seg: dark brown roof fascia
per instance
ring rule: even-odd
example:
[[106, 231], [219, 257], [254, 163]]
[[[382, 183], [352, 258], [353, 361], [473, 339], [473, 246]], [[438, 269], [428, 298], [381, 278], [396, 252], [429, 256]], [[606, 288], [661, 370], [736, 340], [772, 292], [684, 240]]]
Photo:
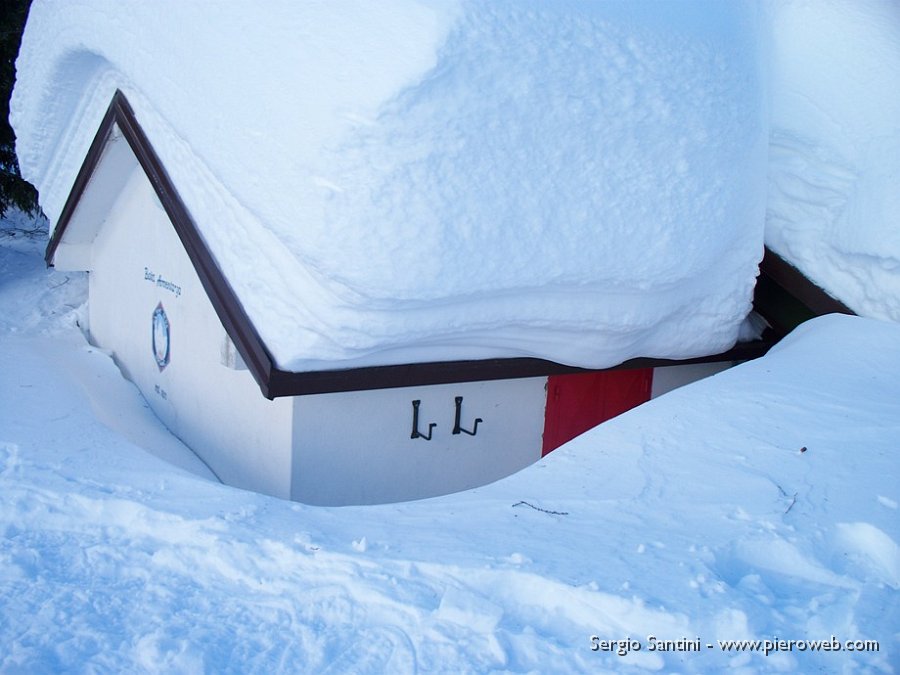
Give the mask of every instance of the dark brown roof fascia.
[[115, 119], [145, 172], [178, 234], [209, 298], [227, 333], [231, 338], [266, 398], [274, 398], [267, 389], [274, 366], [272, 357], [208, 248], [180, 196], [153, 148], [136, 119], [133, 110], [121, 92], [117, 91], [113, 101], [117, 114]]
[[594, 372], [598, 370], [616, 370], [660, 367], [707, 363], [744, 361], [762, 356], [778, 341], [771, 331], [758, 340], [741, 343], [723, 353], [702, 357], [680, 360], [649, 358], [632, 359], [610, 368], [590, 369], [575, 367], [535, 358], [511, 358], [455, 361], [369, 367], [341, 370], [296, 372], [273, 371], [269, 386], [273, 397], [415, 386], [536, 377]]
[[[589, 372], [594, 371], [534, 358], [514, 358], [439, 362], [383, 366], [324, 371], [290, 372], [277, 369], [271, 355], [205, 243], [179, 194], [136, 118], [125, 96], [117, 90], [78, 174], [47, 249], [46, 258], [49, 265], [80, 199], [99, 161], [114, 124], [118, 125], [147, 176], [175, 229], [224, 328], [233, 341], [263, 393], [269, 400], [276, 397], [490, 380], [509, 379]], [[763, 355], [776, 340], [770, 335], [754, 342], [742, 343], [721, 354], [686, 360], [676, 360], [643, 358], [630, 360], [608, 370], [669, 366], [700, 363], [747, 360]]]
[[46, 258], [49, 265], [95, 168], [112, 131], [113, 124], [117, 124], [139, 162], [173, 225], [219, 318], [264, 394], [270, 399], [269, 380], [274, 366], [271, 356], [205, 243], [179, 194], [136, 118], [132, 108], [121, 91], [116, 91], [74, 183], [47, 249]]
[[768, 277], [795, 298], [801, 302], [816, 315], [822, 315], [832, 313], [838, 313], [852, 315], [856, 313], [839, 300], [833, 297], [809, 279], [799, 270], [766, 246], [763, 259], [760, 265], [760, 273]]

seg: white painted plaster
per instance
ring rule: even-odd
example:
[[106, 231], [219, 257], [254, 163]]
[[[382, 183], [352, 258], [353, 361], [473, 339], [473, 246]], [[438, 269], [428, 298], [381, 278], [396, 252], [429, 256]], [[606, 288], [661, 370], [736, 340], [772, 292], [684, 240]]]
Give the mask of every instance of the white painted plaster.
[[716, 374], [729, 368], [734, 364], [730, 361], [724, 362], [694, 364], [664, 367], [659, 367], [654, 369], [651, 393], [651, 398], [655, 398], [680, 387]]
[[[358, 504], [392, 502], [440, 495], [486, 484], [529, 465], [540, 458], [546, 396], [544, 378], [443, 385], [297, 397], [295, 403], [293, 483], [292, 498], [311, 504]], [[461, 426], [471, 432], [475, 417], [483, 418], [474, 437], [464, 433], [453, 435], [456, 396], [462, 396]], [[435, 423], [430, 441], [420, 438], [412, 439], [413, 400], [419, 400], [419, 430], [427, 436], [430, 423]]]
[[[270, 401], [263, 397], [248, 371], [228, 368], [220, 361], [224, 331], [173, 227], [142, 171], [134, 171], [112, 208], [92, 247], [89, 309], [92, 341], [112, 351], [123, 372], [138, 385], [151, 407], [172, 432], [196, 452], [225, 483], [286, 498], [290, 496], [291, 401], [283, 399]], [[162, 370], [158, 367], [151, 345], [153, 313], [161, 302], [170, 325], [171, 361]]]

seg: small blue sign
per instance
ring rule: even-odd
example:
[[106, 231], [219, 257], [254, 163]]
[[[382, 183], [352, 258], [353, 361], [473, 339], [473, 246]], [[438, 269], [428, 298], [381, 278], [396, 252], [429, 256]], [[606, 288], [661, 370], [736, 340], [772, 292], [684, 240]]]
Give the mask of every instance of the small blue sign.
[[155, 360], [161, 373], [170, 362], [170, 325], [165, 311], [161, 302], [157, 306], [153, 313], [152, 324], [152, 348]]

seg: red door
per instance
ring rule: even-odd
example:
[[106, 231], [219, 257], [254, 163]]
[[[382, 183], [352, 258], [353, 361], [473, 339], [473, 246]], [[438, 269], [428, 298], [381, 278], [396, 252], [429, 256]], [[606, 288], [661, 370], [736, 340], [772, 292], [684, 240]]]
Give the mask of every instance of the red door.
[[547, 454], [561, 445], [600, 423], [610, 419], [650, 399], [652, 380], [652, 369], [605, 371], [593, 373], [553, 376], [548, 377], [542, 456]]

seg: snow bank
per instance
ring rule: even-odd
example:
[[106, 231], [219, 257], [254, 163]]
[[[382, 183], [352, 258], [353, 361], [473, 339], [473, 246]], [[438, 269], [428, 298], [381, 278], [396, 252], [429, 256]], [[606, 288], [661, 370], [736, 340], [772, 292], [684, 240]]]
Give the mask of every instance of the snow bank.
[[811, 2], [793, 1], [773, 2], [772, 135], [770, 158], [770, 187], [766, 235], [767, 244], [798, 267], [806, 275], [859, 314], [900, 321], [900, 147], [900, 4], [886, 0], [822, 0]]
[[685, 357], [722, 351], [733, 343], [749, 306], [763, 236], [767, 124], [760, 72], [758, 10], [750, 3], [697, 2], [687, 6], [645, 1], [621, 3], [540, 2], [271, 2], [258, 6], [224, 2], [211, 12], [204, 3], [75, 0], [33, 3], [18, 63], [19, 81], [12, 104], [23, 173], [40, 188], [44, 209], [55, 221], [113, 90], [123, 90], [220, 264], [281, 368], [297, 369], [499, 356], [538, 356], [585, 366], [605, 367], [635, 356]]

